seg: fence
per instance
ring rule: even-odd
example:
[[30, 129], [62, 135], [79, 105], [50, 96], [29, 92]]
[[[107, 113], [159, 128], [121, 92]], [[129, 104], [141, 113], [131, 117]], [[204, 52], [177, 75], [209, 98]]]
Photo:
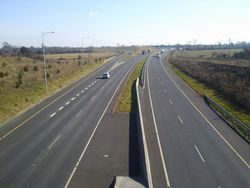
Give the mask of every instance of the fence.
[[209, 97], [205, 95], [204, 98], [205, 101], [218, 115], [231, 127], [239, 134], [249, 143], [250, 143], [250, 128], [245, 124], [233, 116], [226, 110], [210, 98]]

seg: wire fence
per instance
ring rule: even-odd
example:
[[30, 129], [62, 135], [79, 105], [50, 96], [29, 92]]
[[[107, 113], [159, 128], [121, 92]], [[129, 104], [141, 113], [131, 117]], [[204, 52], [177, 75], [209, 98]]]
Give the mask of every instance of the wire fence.
[[249, 143], [250, 143], [250, 128], [245, 124], [236, 118], [232, 115], [226, 110], [213, 100], [207, 96], [205, 95], [204, 94], [204, 99], [205, 101], [218, 115], [231, 127], [239, 134]]

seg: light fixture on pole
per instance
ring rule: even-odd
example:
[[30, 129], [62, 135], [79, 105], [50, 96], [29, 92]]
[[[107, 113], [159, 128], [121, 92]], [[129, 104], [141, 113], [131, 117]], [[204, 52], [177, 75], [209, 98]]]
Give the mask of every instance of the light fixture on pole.
[[56, 32], [43, 32], [42, 35], [42, 44], [43, 52], [44, 66], [44, 74], [45, 84], [46, 90], [48, 88], [47, 73], [47, 68], [46, 61], [45, 52], [44, 37], [45, 34], [52, 34]]

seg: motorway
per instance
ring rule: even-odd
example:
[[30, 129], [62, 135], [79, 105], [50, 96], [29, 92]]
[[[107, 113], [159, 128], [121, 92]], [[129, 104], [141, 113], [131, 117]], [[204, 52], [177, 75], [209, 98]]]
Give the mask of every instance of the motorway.
[[[155, 139], [158, 139], [158, 147], [152, 146], [152, 142], [148, 143], [150, 164], [154, 187], [173, 187], [178, 188], [185, 187], [196, 188], [205, 187], [209, 188], [250, 187], [250, 148], [247, 143], [221, 120], [217, 116], [203, 101], [195, 92], [173, 74], [168, 66], [162, 64], [158, 56], [152, 56], [152, 60], [148, 62], [147, 69], [147, 82], [144, 92], [144, 102], [147, 103], [147, 98], [145, 92], [148, 93], [148, 107], [144, 108], [152, 108], [149, 110], [144, 110], [143, 118], [148, 117], [143, 121], [151, 124], [151, 133], [147, 132], [149, 125], [146, 126], [146, 135], [149, 141], [154, 126]], [[162, 169], [159, 168], [159, 160], [161, 160]], [[152, 153], [157, 153], [158, 157], [153, 156]], [[165, 182], [158, 183], [163, 179], [164, 176]], [[149, 120], [150, 116], [152, 116], [152, 120]]]
[[[144, 56], [136, 56], [133, 59], [123, 63], [119, 63], [119, 58], [115, 58], [103, 66], [93, 73], [41, 103], [22, 115], [17, 117], [5, 125], [0, 128], [0, 187], [6, 188], [29, 187], [68, 187], [73, 178], [78, 166], [81, 165], [81, 160], [85, 158], [85, 153], [97, 129], [110, 104], [114, 101], [114, 96], [133, 67]], [[110, 79], [99, 79], [102, 73], [110, 70], [111, 75]], [[96, 181], [99, 177], [95, 177], [92, 181]]]

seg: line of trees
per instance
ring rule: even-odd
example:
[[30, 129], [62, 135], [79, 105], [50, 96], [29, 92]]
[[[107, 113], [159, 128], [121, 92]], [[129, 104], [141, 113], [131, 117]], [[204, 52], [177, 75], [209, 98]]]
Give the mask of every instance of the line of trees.
[[250, 109], [250, 67], [242, 67], [229, 65], [219, 64], [196, 60], [198, 61], [187, 59], [182, 59], [171, 57], [168, 61], [192, 77], [199, 80], [212, 88], [214, 88], [216, 91], [224, 96], [235, 104], [246, 109], [249, 113]]

